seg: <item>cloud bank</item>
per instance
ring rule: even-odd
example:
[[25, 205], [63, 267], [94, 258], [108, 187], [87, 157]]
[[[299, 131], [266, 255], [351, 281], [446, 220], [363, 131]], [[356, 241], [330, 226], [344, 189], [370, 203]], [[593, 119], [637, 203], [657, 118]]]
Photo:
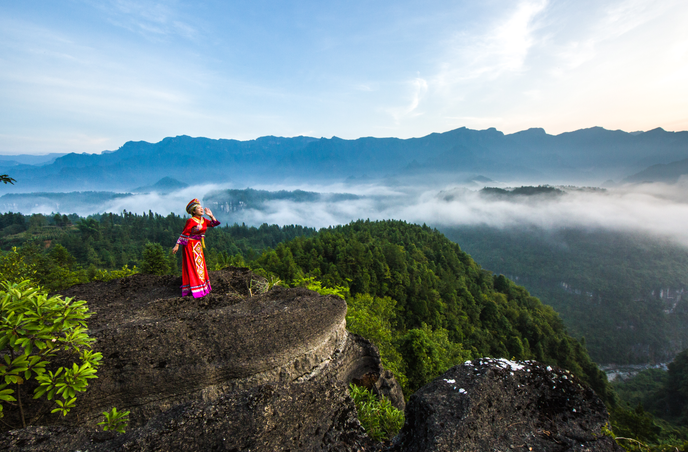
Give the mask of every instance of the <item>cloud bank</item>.
[[[482, 225], [500, 228], [533, 227], [549, 230], [570, 227], [577, 227], [645, 233], [670, 239], [688, 247], [688, 180], [682, 179], [677, 184], [669, 185], [659, 183], [620, 187], [606, 190], [565, 188], [566, 193], [560, 196], [514, 196], [506, 198], [486, 195], [475, 188], [447, 187], [442, 190], [432, 190], [409, 187], [391, 187], [379, 185], [283, 186], [255, 187], [270, 191], [297, 189], [322, 193], [349, 193], [358, 195], [357, 199], [329, 201], [327, 195], [317, 202], [298, 202], [287, 200], [270, 201], [235, 212], [226, 212], [216, 209], [214, 213], [224, 223], [243, 222], [250, 225], [259, 225], [263, 223], [283, 225], [296, 224], [317, 228], [348, 223], [360, 219], [380, 220], [394, 219], [440, 227], [468, 225]], [[82, 206], [70, 211], [83, 216], [95, 213], [109, 212], [120, 213], [124, 210], [135, 213], [185, 214], [184, 208], [191, 198], [202, 199], [208, 192], [231, 187], [216, 185], [199, 185], [169, 194], [139, 194], [113, 199], [97, 206]], [[54, 205], [32, 205], [14, 209], [26, 213], [50, 213], [56, 210]]]
[[669, 186], [662, 184], [649, 184], [638, 187], [629, 187], [603, 191], [572, 190], [560, 197], [516, 197], [512, 199], [499, 199], [483, 195], [478, 191], [461, 188], [452, 188], [442, 191], [423, 191], [415, 193], [393, 194], [334, 203], [298, 203], [287, 201], [270, 202], [261, 210], [250, 209], [243, 213], [243, 218], [250, 223], [302, 224], [318, 228], [338, 224], [343, 224], [358, 219], [396, 219], [442, 227], [465, 225], [484, 225], [501, 228], [521, 227], [525, 226], [552, 229], [571, 227], [598, 228], [630, 232], [641, 232], [672, 239], [688, 246], [688, 206], [687, 200], [688, 185]]

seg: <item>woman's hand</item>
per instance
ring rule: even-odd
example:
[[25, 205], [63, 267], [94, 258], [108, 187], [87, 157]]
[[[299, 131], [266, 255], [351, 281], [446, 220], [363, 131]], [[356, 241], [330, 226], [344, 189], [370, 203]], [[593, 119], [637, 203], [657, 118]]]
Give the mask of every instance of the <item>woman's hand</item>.
[[205, 208], [205, 212], [212, 220], [216, 221], [216, 220], [212, 212], [209, 208]]
[[177, 244], [173, 247], [172, 252], [173, 254], [177, 254], [175, 253], [177, 252], [179, 248], [179, 244]]

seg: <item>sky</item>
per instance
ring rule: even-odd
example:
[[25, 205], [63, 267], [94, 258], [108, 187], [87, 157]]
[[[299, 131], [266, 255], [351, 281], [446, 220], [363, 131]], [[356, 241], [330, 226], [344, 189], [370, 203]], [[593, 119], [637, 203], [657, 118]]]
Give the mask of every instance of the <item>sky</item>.
[[168, 136], [186, 135], [247, 140], [267, 135], [356, 138], [365, 136], [410, 138], [465, 127], [480, 129], [494, 127], [508, 134], [536, 126], [554, 134], [595, 126], [632, 131], [653, 129], [688, 130], [688, 2], [669, 0], [596, 0], [454, 1], [416, 0], [247, 1], [115, 0], [11, 1], [0, 1], [0, 154], [42, 154], [54, 152], [98, 152], [117, 149], [128, 141], [157, 142]]

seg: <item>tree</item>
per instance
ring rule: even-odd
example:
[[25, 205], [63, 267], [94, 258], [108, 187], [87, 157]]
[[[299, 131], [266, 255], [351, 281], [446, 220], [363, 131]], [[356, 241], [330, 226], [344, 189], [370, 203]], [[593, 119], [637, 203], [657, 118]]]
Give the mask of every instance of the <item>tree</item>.
[[[85, 302], [59, 296], [50, 297], [29, 285], [29, 281], [11, 283], [6, 281], [1, 284], [0, 297], [0, 353], [3, 357], [0, 367], [0, 417], [3, 417], [3, 405], [7, 404], [18, 409], [23, 427], [27, 427], [22, 394], [27, 382], [33, 378], [38, 384], [34, 391], [34, 400], [46, 395], [48, 400], [54, 400], [52, 413], [58, 412], [66, 415], [75, 405], [77, 392], [85, 392], [89, 379], [94, 379], [102, 354], [91, 350], [93, 339], [88, 336], [86, 320], [91, 316]], [[71, 361], [71, 365], [61, 366], [53, 365], [48, 359], [59, 355], [58, 359]]]
[[668, 370], [666, 386], [666, 391], [670, 404], [670, 408], [671, 414], [678, 417], [682, 417], [682, 423], [688, 425], [688, 348], [677, 355], [669, 365]]
[[1, 176], [0, 174], [0, 182], [2, 182], [5, 184], [14, 184], [15, 181], [16, 183], [16, 180], [10, 177], [6, 174], [2, 174]]
[[159, 243], [146, 243], [143, 255], [142, 272], [147, 274], [164, 275], [169, 273], [170, 267], [169, 262], [162, 247]]
[[406, 362], [406, 375], [408, 379], [408, 384], [411, 390], [415, 391], [447, 369], [443, 368], [443, 364], [440, 349], [427, 335], [427, 329], [411, 329], [401, 340], [400, 350]]

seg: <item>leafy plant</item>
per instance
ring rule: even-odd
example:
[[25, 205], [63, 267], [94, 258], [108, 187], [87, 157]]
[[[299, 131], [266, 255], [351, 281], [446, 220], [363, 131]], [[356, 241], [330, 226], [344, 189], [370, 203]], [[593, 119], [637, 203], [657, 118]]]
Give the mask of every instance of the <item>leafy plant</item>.
[[0, 257], [0, 278], [4, 281], [16, 283], [26, 280], [30, 280], [35, 282], [37, 272], [35, 264], [27, 263], [16, 247], [12, 247], [11, 251], [7, 252]]
[[379, 351], [383, 367], [393, 372], [395, 377], [404, 390], [408, 393], [408, 381], [405, 374], [404, 360], [397, 348], [395, 339], [397, 335], [393, 328], [392, 323], [396, 316], [395, 310], [396, 301], [389, 297], [377, 297], [367, 294], [357, 294], [347, 299], [347, 309], [346, 320], [347, 330], [354, 334], [358, 334], [371, 341], [376, 345]]
[[105, 419], [104, 421], [98, 423], [98, 425], [103, 425], [103, 431], [114, 430], [120, 433], [125, 433], [125, 430], [128, 425], [129, 421], [128, 414], [129, 416], [130, 411], [118, 412], [116, 407], [114, 407], [109, 411], [103, 412]]
[[139, 273], [138, 269], [135, 265], [130, 269], [128, 265], [124, 265], [120, 270], [111, 270], [97, 269], [95, 273], [92, 278], [92, 280], [97, 281], [103, 281], [105, 282], [133, 275]]
[[321, 295], [334, 295], [339, 297], [345, 299], [349, 296], [349, 289], [343, 286], [337, 285], [330, 287], [324, 287], [321, 281], [317, 280], [314, 276], [309, 277], [300, 277], [294, 280], [294, 287], [305, 287], [310, 290], [317, 292]]
[[[102, 354], [91, 350], [93, 339], [88, 336], [86, 320], [91, 316], [85, 302], [59, 296], [49, 297], [26, 281], [15, 283], [5, 281], [0, 286], [0, 352], [4, 360], [0, 364], [0, 418], [5, 404], [19, 408], [22, 425], [26, 427], [24, 408], [22, 404], [22, 387], [33, 377], [38, 384], [32, 398], [37, 399], [45, 395], [48, 400], [54, 400], [56, 406], [51, 412], [66, 415], [75, 405], [77, 392], [85, 392], [89, 379], [94, 379]], [[59, 354], [74, 360], [70, 365], [51, 368], [49, 359]]]
[[404, 413], [392, 406], [390, 400], [384, 397], [379, 398], [371, 391], [364, 387], [350, 384], [350, 394], [355, 403], [358, 415], [358, 419], [370, 437], [378, 441], [389, 440], [397, 434], [403, 425], [404, 421]]
[[0, 182], [5, 183], [3, 184], [8, 184], [8, 183], [13, 185], [16, 180], [6, 174], [2, 174], [1, 176], [0, 174]]

